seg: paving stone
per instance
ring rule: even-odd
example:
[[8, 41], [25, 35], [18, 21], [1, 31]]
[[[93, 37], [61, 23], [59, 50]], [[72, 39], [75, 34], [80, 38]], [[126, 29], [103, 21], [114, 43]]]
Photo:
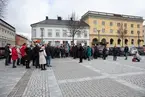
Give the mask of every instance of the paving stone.
[[59, 85], [63, 95], [63, 97], [143, 97], [145, 94], [143, 94], [132, 89], [117, 82], [110, 79], [100, 79], [102, 80], [97, 80], [87, 81], [79, 82], [69, 83], [61, 84]]
[[119, 78], [124, 80], [130, 83], [134, 84], [143, 88], [145, 88], [145, 74], [141, 74], [139, 75], [135, 75], [129, 76], [119, 77]]
[[57, 80], [70, 79], [80, 78], [89, 77], [97, 76], [101, 76], [102, 75], [93, 71], [78, 64], [78, 62], [76, 63], [73, 61], [69, 59], [67, 59], [63, 61], [62, 60], [58, 60], [55, 62], [53, 62], [53, 67], [54, 73], [56, 77]]

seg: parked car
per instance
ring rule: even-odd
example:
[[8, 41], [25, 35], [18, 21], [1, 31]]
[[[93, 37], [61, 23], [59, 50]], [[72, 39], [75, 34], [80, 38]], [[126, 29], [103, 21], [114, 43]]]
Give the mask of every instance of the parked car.
[[4, 58], [5, 56], [4, 57], [5, 52], [5, 48], [4, 47], [0, 47], [0, 59]]
[[[116, 47], [118, 52], [117, 51], [117, 56], [124, 56], [124, 48], [122, 47]], [[109, 55], [113, 55], [113, 48], [115, 47], [110, 47], [109, 50]]]
[[137, 52], [138, 52], [137, 48], [135, 47], [130, 47], [129, 50], [129, 55], [133, 55]]
[[[101, 45], [97, 48], [99, 49], [99, 54], [100, 56], [98, 57], [102, 57], [103, 53], [103, 49], [104, 47], [105, 46]], [[109, 48], [107, 48], [106, 54], [108, 57], [109, 53]]]
[[145, 47], [137, 47], [138, 53], [141, 55], [145, 55]]

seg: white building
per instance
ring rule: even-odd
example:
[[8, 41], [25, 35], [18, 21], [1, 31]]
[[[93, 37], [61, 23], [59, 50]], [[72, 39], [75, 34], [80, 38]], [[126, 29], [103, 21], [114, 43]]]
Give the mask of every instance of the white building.
[[8, 43], [12, 45], [15, 45], [15, 37], [16, 33], [14, 32], [16, 32], [14, 27], [9, 24], [3, 20], [1, 18], [0, 20], [0, 47], [3, 47]]
[[[47, 16], [45, 20], [31, 25], [32, 29], [32, 36], [31, 34], [32, 38], [32, 41], [41, 40], [43, 40], [44, 43], [51, 43], [51, 45], [56, 46], [64, 43], [67, 42], [70, 44], [72, 43], [72, 37], [69, 37], [68, 32], [69, 34], [68, 22], [71, 20], [62, 20], [61, 17], [58, 17], [58, 19], [48, 19], [48, 18]], [[74, 43], [76, 44], [81, 42], [82, 43], [87, 43], [89, 46], [89, 25], [84, 22], [83, 23], [84, 28], [81, 33], [82, 34], [76, 34], [74, 39]]]

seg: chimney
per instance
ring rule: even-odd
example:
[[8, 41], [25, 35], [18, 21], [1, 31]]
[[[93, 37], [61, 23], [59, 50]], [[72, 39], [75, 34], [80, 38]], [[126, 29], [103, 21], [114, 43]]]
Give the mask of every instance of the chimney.
[[48, 20], [48, 16], [46, 16], [46, 20]]
[[62, 20], [62, 18], [60, 17], [56, 17], [59, 19], [57, 20]]

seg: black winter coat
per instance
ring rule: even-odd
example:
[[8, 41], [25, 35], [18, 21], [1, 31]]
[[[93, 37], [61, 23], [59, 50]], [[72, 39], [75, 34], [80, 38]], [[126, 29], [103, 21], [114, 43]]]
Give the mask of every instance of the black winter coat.
[[114, 47], [113, 50], [113, 56], [117, 56], [118, 52], [117, 48]]
[[5, 46], [5, 57], [8, 57], [10, 54], [11, 53], [8, 46]]

